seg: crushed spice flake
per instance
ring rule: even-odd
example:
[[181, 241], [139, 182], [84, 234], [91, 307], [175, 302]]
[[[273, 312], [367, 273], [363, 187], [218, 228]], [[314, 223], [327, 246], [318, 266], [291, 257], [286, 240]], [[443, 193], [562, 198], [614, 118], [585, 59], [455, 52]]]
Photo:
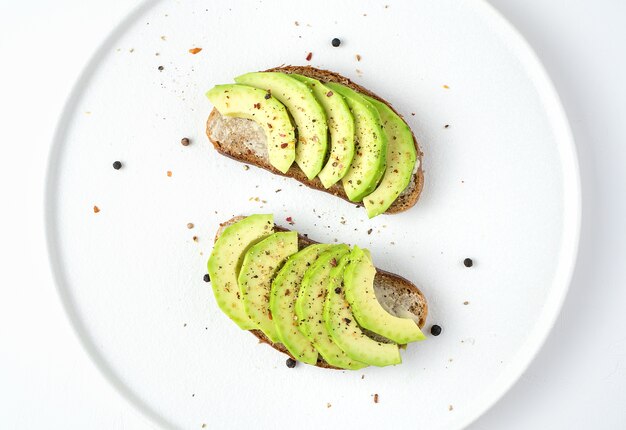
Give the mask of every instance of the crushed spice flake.
[[181, 139], [181, 143], [183, 146], [187, 146], [191, 143], [190, 142], [189, 138], [185, 137]]
[[451, 88], [447, 85], [443, 85], [443, 88], [445, 89], [449, 89]]
[[172, 172], [171, 171], [167, 171], [167, 173], [166, 173], [168, 177], [172, 177]]
[[363, 375], [362, 373], [361, 379], [363, 380], [365, 377], [364, 373]]
[[194, 47], [194, 48], [189, 49], [189, 53], [193, 54], [193, 55], [197, 54], [202, 51], [202, 48], [198, 47]]
[[449, 124], [445, 124], [447, 125], [444, 125], [444, 128], [449, 128]]
[[162, 66], [158, 66], [158, 70], [161, 71], [165, 70], [164, 69], [164, 66], [160, 65]]
[[372, 233], [373, 229], [371, 227], [367, 232], [368, 236], [369, 235]]
[[294, 25], [297, 26], [299, 26], [300, 25], [298, 21], [294, 21]]
[[100, 212], [100, 209], [98, 208], [99, 207], [94, 205], [93, 208], [93, 212], [97, 214], [98, 213]]
[[453, 411], [454, 407], [453, 409], [453, 405], [449, 405], [448, 408], [449, 411]]
[[469, 303], [469, 301], [464, 301], [463, 303], [464, 305], [468, 305]]
[[326, 407], [329, 408], [331, 408], [332, 404], [331, 406], [331, 403], [327, 403]]
[[334, 259], [330, 260], [330, 263], [329, 263], [332, 267], [336, 267], [337, 266], [337, 262], [336, 258], [332, 258]]
[[327, 97], [329, 97], [333, 96], [334, 93], [332, 91], [328, 91], [326, 94]]
[[357, 54], [356, 55], [355, 57], [357, 62], [360, 62], [362, 58], [361, 55]]
[[255, 109], [259, 109], [261, 108], [261, 104], [259, 103], [255, 103], [254, 106]]
[[166, 37], [167, 36], [163, 35], [161, 37], [160, 35], [160, 39], [163, 41], [166, 41]]
[[282, 189], [277, 189], [276, 188], [275, 193], [278, 193], [282, 191]]
[[309, 52], [306, 57], [305, 56], [306, 61], [311, 61], [313, 54], [312, 52]]
[[198, 242], [198, 236], [193, 236], [192, 239], [194, 242]]
[[289, 145], [286, 143], [282, 143], [280, 146], [281, 149], [283, 149], [287, 147]]
[[294, 225], [296, 223], [292, 220], [294, 219], [290, 216], [285, 219], [290, 225]]
[[410, 114], [413, 116], [417, 115], [413, 112]]
[[376, 392], [374, 395], [374, 403], [378, 403], [379, 401], [379, 396]]
[[248, 165], [244, 165], [244, 170], [247, 170], [245, 171], [249, 170], [250, 167]]

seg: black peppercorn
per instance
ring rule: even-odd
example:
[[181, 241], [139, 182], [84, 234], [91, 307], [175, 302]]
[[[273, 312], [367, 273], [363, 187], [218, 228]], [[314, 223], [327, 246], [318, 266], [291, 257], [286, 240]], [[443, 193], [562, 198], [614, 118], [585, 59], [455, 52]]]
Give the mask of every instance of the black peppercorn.
[[463, 263], [465, 266], [466, 267], [471, 267], [473, 266], [473, 262], [472, 259], [468, 258], [465, 258], [463, 262]]
[[434, 325], [432, 326], [430, 331], [433, 336], [437, 336], [441, 334], [442, 330], [442, 328], [438, 325]]
[[341, 42], [341, 40], [337, 38], [333, 38], [331, 42], [332, 46], [335, 47], [336, 47], [340, 46]]
[[113, 168], [116, 170], [117, 170], [121, 169], [122, 165], [123, 164], [119, 161], [115, 161], [113, 164]]
[[293, 368], [295, 367], [297, 362], [292, 358], [291, 357], [286, 360], [286, 366], [289, 368]]
[[210, 276], [208, 273], [204, 275], [203, 280], [206, 282], [210, 282]]

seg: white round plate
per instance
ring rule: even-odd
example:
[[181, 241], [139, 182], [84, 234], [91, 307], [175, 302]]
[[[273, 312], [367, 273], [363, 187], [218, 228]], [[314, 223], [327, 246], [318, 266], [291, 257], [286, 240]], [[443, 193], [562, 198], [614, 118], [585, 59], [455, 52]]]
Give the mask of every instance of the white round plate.
[[[275, 428], [280, 425], [302, 428], [398, 428], [457, 429], [466, 426], [497, 400], [523, 372], [551, 329], [568, 286], [577, 250], [580, 204], [577, 160], [566, 118], [546, 73], [524, 40], [487, 3], [451, 0], [306, 2], [169, 0], [142, 5], [121, 24], [97, 52], [78, 83], [61, 120], [51, 156], [47, 194], [47, 217], [50, 254], [61, 296], [83, 343], [105, 374], [129, 400], [166, 428]], [[287, 369], [284, 356], [242, 331], [220, 312], [203, 277], [217, 225], [236, 214], [274, 213], [278, 224], [291, 216], [297, 230], [321, 242], [348, 242], [370, 248], [377, 266], [402, 275], [421, 286], [431, 305], [427, 326], [441, 324], [444, 332], [403, 352], [403, 365], [352, 372], [326, 370], [302, 365]], [[232, 82], [233, 76], [282, 64], [310, 64], [342, 73], [389, 100], [405, 117], [423, 147], [426, 182], [420, 202], [406, 213], [367, 220], [363, 209], [258, 169], [250, 168], [215, 153], [203, 130], [211, 107], [203, 93], [215, 84]], [[475, 260], [472, 269], [462, 265], [465, 257]], [[334, 36], [343, 40], [339, 48], [330, 46]], [[121, 171], [111, 168], [115, 159], [124, 163]], [[179, 143], [184, 136], [192, 140], [186, 148]]]

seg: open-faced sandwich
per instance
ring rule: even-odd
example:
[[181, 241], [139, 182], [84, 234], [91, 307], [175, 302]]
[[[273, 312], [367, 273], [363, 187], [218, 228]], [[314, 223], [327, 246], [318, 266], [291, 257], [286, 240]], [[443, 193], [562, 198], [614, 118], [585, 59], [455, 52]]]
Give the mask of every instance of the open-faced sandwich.
[[222, 224], [217, 232], [215, 245], [208, 262], [208, 269], [215, 298], [220, 309], [242, 329], [249, 330], [260, 340], [299, 361], [320, 367], [343, 369], [359, 369], [369, 365], [383, 366], [401, 364], [400, 346], [425, 339], [420, 329], [424, 326], [428, 310], [426, 299], [416, 286], [404, 278], [375, 268], [368, 250], [341, 244], [319, 244], [295, 232], [276, 226], [272, 215], [257, 214], [246, 217], [236, 217]]
[[397, 213], [408, 209], [417, 202], [423, 186], [422, 153], [411, 130], [402, 117], [382, 98], [336, 73], [307, 66], [284, 66], [261, 72], [248, 73], [235, 78], [235, 84], [217, 85], [206, 93], [214, 108], [207, 121], [206, 133], [217, 151], [236, 160], [263, 168], [277, 174], [291, 177], [312, 188], [327, 192], [351, 202], [365, 207], [370, 218], [383, 213]]

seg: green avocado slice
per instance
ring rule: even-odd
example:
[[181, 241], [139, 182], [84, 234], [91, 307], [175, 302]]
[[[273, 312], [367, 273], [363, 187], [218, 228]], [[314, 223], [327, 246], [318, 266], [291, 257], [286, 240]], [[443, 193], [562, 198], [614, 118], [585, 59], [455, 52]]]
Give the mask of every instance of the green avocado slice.
[[273, 215], [258, 214], [249, 216], [227, 227], [221, 234], [214, 246], [207, 264], [213, 291], [217, 303], [221, 310], [241, 328], [247, 331], [256, 327], [245, 312], [238, 285], [237, 277], [247, 250], [253, 245], [262, 239], [272, 234], [274, 226]]
[[217, 85], [205, 94], [220, 113], [225, 116], [246, 118], [257, 122], [263, 129], [267, 139], [268, 155], [270, 164], [283, 173], [287, 172], [295, 158], [296, 149], [295, 132], [286, 109], [276, 98], [269, 97], [266, 91], [244, 85], [229, 84], [225, 85]]
[[261, 330], [271, 341], [275, 343], [280, 341], [279, 337], [272, 319], [272, 315], [269, 308], [269, 304], [272, 281], [278, 271], [287, 258], [298, 251], [298, 242], [297, 231], [275, 233], [257, 243], [246, 252], [238, 278], [239, 288], [241, 292], [245, 311], [252, 321], [255, 327]]
[[327, 329], [330, 333], [334, 342], [349, 356], [355, 360], [372, 365], [379, 366], [395, 365], [401, 363], [401, 358], [398, 345], [379, 342], [367, 336], [358, 325], [345, 296], [343, 284], [343, 277], [345, 268], [350, 261], [350, 254], [346, 254], [331, 271], [328, 293], [324, 307], [324, 319]]
[[346, 266], [343, 279], [346, 298], [357, 321], [360, 326], [395, 342], [399, 344], [405, 344], [426, 339], [417, 324], [412, 319], [396, 317], [387, 312], [378, 301], [374, 289], [374, 281], [376, 270], [367, 251], [354, 246], [350, 256], [350, 263]]
[[340, 368], [354, 370], [366, 367], [367, 365], [352, 359], [334, 342], [324, 322], [324, 305], [330, 279], [330, 273], [342, 256], [349, 253], [349, 247], [343, 244], [334, 246], [322, 254], [310, 267], [304, 275], [296, 303], [296, 314], [300, 322], [299, 329], [313, 344], [328, 364]]
[[410, 183], [417, 158], [416, 150], [411, 130], [401, 117], [385, 104], [371, 97], [364, 96], [378, 111], [382, 120], [383, 130], [388, 139], [386, 163], [386, 170], [377, 188], [370, 194], [362, 199], [370, 219], [386, 211], [401, 193]]
[[298, 141], [295, 152], [295, 161], [309, 179], [315, 178], [322, 168], [327, 150], [327, 125], [324, 111], [315, 98], [308, 86], [284, 73], [276, 72], [251, 72], [235, 78], [236, 82], [265, 90], [285, 105], [295, 121], [298, 133]]
[[281, 342], [288, 350], [294, 358], [302, 362], [314, 365], [317, 361], [318, 353], [309, 340], [300, 332], [295, 311], [295, 305], [299, 292], [302, 280], [308, 268], [314, 263], [321, 253], [333, 245], [317, 244], [309, 246], [290, 256], [277, 275], [272, 283], [270, 301], [270, 309], [275, 327]]
[[352, 113], [355, 123], [355, 152], [350, 168], [342, 179], [342, 183], [347, 196], [351, 201], [356, 202], [360, 201], [375, 189], [385, 170], [387, 149], [387, 135], [382, 131], [380, 115], [374, 106], [357, 92], [343, 85], [334, 83], [325, 84], [345, 99]]
[[317, 101], [325, 110], [330, 138], [330, 153], [325, 165], [319, 173], [318, 177], [325, 188], [329, 188], [345, 176], [351, 164], [354, 154], [355, 129], [354, 120], [348, 106], [343, 97], [335, 93], [327, 86], [315, 79], [296, 74], [290, 74], [295, 78], [307, 84], [312, 91]]

